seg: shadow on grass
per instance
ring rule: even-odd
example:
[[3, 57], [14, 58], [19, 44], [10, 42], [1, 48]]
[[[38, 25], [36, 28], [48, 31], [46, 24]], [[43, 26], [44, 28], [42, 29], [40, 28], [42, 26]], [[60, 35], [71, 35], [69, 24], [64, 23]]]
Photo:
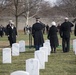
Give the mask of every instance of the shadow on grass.
[[11, 46], [0, 46], [0, 48], [6, 48]]
[[29, 48], [34, 48], [34, 46], [25, 45], [27, 46], [24, 47]]
[[0, 66], [1, 65], [4, 63], [0, 62]]
[[[10, 47], [10, 45], [6, 46], [2, 46], [4, 45], [0, 46], [0, 48], [3, 48]], [[27, 45], [24, 47], [29, 48], [34, 48], [34, 46], [29, 46]]]
[[24, 53], [34, 53], [34, 51], [27, 51]]

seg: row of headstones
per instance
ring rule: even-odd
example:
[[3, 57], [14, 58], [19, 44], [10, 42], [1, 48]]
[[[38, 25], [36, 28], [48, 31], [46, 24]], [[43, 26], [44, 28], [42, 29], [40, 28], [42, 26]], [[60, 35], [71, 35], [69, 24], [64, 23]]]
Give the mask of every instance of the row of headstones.
[[[43, 48], [42, 46], [38, 51], [35, 51], [34, 56], [36, 58], [33, 58], [26, 60], [26, 71], [16, 71], [10, 74], [13, 75], [39, 75], [39, 69], [45, 69], [45, 62], [48, 62], [48, 55], [50, 55], [50, 50], [52, 49], [50, 49], [48, 41], [47, 40], [44, 44]], [[73, 42], [73, 50], [75, 53], [76, 55], [76, 39], [74, 39]]]
[[[35, 51], [34, 56], [35, 57], [27, 60], [26, 61], [26, 71], [16, 71], [10, 74], [13, 75], [39, 75], [39, 69], [45, 69], [45, 62], [48, 62], [48, 55], [50, 55], [51, 51], [50, 43], [49, 40], [46, 40], [42, 48], [41, 46], [40, 49], [37, 51]], [[14, 50], [16, 50], [15, 47]], [[12, 45], [12, 47], [13, 47], [13, 46]], [[17, 48], [17, 47], [16, 46], [16, 48]], [[11, 52], [11, 51], [10, 50], [10, 52]], [[13, 52], [12, 51], [12, 53], [13, 53]], [[10, 53], [9, 52], [9, 54], [10, 54]]]
[[2, 55], [3, 53], [2, 62], [5, 63], [11, 63], [12, 61], [12, 57], [10, 56], [19, 56], [20, 54], [20, 52], [25, 52], [25, 42], [26, 41], [22, 40], [20, 41], [18, 42], [20, 43], [16, 43], [12, 44], [12, 48], [3, 48]]
[[[26, 60], [26, 71], [16, 71], [10, 74], [13, 75], [39, 75], [39, 69], [45, 69], [45, 62], [48, 62], [48, 55], [50, 55], [51, 48], [50, 47], [49, 43], [48, 42], [50, 41], [45, 41], [44, 46], [42, 47], [37, 51], [35, 51], [34, 56], [36, 58], [33, 58]], [[73, 42], [73, 50], [75, 53], [76, 55], [76, 39], [74, 39]]]
[[76, 39], [74, 39], [73, 42], [73, 51], [75, 54], [76, 56]]
[[16, 71], [10, 74], [13, 75], [39, 75], [39, 70], [41, 69], [45, 69], [45, 62], [48, 62], [48, 54], [49, 56], [51, 52], [51, 48], [50, 45], [49, 40], [46, 40], [43, 46], [44, 47], [42, 47], [37, 51], [35, 51], [34, 56], [34, 58], [27, 59], [26, 62], [26, 71]]

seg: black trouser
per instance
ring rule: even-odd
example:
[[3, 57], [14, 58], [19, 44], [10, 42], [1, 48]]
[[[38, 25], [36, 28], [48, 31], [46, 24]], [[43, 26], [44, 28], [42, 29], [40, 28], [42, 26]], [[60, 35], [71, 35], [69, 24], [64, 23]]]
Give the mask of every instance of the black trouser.
[[62, 46], [63, 52], [69, 52], [70, 48], [70, 38], [62, 38]]
[[51, 50], [52, 54], [54, 52], [55, 53], [56, 52], [56, 48], [55, 44], [51, 43], [50, 42]]
[[12, 44], [17, 42], [12, 40], [14, 39], [13, 38], [9, 36], [8, 38], [11, 48], [12, 46]]
[[51, 52], [55, 52], [54, 53], [56, 52], [56, 47], [51, 46]]

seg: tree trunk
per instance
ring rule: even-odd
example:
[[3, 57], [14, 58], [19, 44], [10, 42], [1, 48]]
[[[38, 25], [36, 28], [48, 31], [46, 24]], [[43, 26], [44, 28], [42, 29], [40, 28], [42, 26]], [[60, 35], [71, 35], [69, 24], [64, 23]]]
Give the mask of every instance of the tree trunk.
[[16, 27], [18, 30], [18, 17], [16, 15]]
[[18, 32], [18, 16], [15, 16], [16, 22], [16, 28]]

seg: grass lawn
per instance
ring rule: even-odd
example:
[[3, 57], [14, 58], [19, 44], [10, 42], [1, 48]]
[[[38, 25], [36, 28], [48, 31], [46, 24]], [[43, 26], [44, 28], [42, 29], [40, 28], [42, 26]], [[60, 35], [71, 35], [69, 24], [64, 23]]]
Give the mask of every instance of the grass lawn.
[[[76, 38], [72, 33], [71, 35], [71, 47], [70, 52], [66, 53], [63, 53], [62, 51], [61, 44], [61, 40], [60, 36], [58, 36], [60, 45], [57, 49], [57, 53], [53, 53], [49, 56], [49, 60], [46, 64], [45, 66], [46, 66], [44, 70], [40, 70], [40, 75], [76, 75], [76, 57], [73, 51], [72, 46], [72, 41], [75, 37]], [[8, 41], [7, 36], [5, 36], [2, 38], [0, 38], [0, 75], [10, 75], [11, 72], [19, 70], [24, 70], [25, 72], [26, 68], [25, 64], [27, 63], [24, 61], [30, 58], [33, 58], [34, 57], [34, 53], [35, 49], [33, 48], [29, 48], [28, 46], [29, 44], [28, 37], [29, 39], [28, 35], [24, 35], [24, 33], [23, 32], [19, 32], [17, 39], [17, 43], [19, 40], [25, 40], [26, 46], [27, 44], [26, 48], [26, 52], [24, 53], [20, 53], [20, 55], [18, 56], [14, 56], [16, 57], [12, 56], [12, 63], [10, 64], [3, 64], [2, 61], [2, 49], [8, 47], [9, 46], [9, 42]], [[48, 36], [44, 35], [45, 39], [46, 39], [46, 37]]]

